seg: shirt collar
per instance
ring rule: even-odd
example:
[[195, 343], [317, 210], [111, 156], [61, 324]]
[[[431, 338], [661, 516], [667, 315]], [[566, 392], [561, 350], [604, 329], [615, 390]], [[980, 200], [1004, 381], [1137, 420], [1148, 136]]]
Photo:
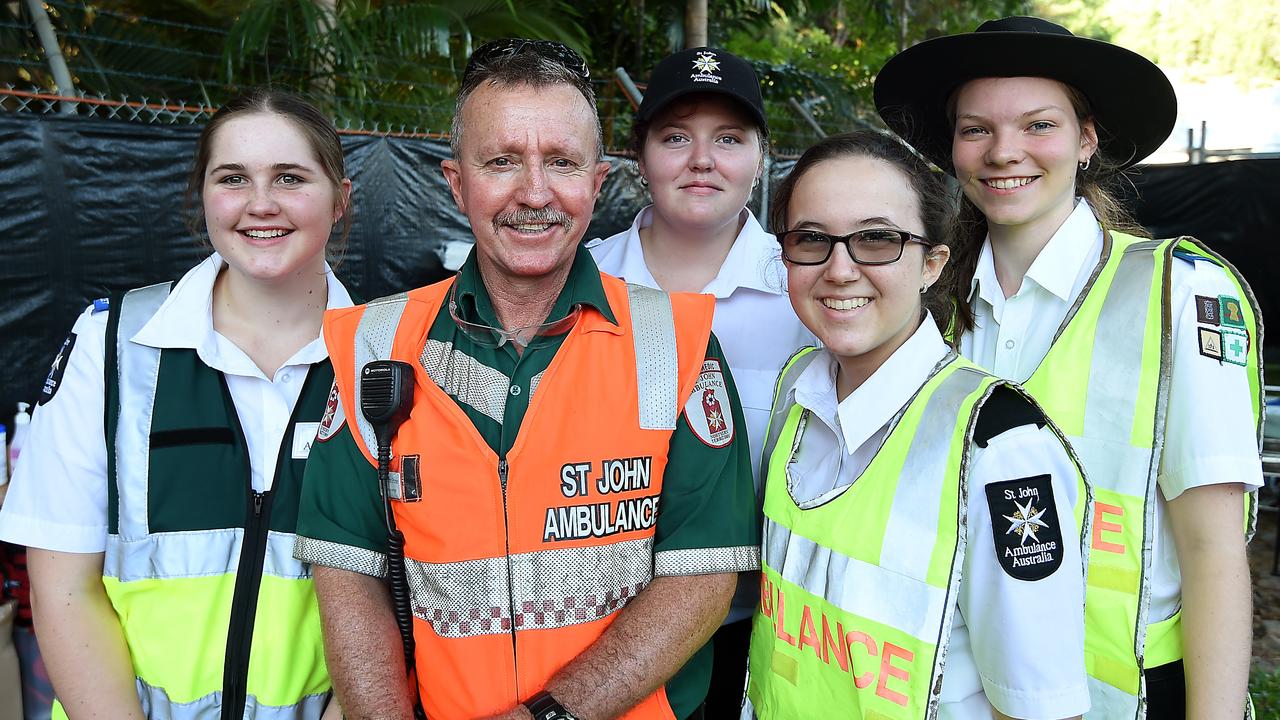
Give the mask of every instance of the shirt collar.
[[[217, 339], [212, 320], [212, 295], [214, 284], [225, 262], [218, 253], [214, 253], [188, 272], [177, 282], [152, 318], [130, 339], [134, 342], [161, 349], [194, 349], [206, 364], [217, 369], [222, 369], [216, 359], [219, 353]], [[327, 286], [327, 309], [348, 307], [353, 304], [349, 294], [326, 262], [325, 267]], [[309, 364], [325, 359], [328, 355], [318, 334], [315, 341], [302, 348], [286, 365]]]
[[[616, 325], [617, 321], [605, 295], [599, 271], [590, 253], [583, 244], [579, 244], [564, 286], [561, 290], [545, 322], [552, 322], [566, 317], [574, 305], [582, 305], [594, 308], [609, 322]], [[495, 327], [500, 326], [489, 294], [481, 276], [474, 247], [458, 272], [456, 284], [458, 311], [464, 320]]]
[[842, 435], [845, 452], [851, 455], [895, 416], [919, 390], [937, 365], [950, 351], [931, 315], [927, 314], [920, 326], [862, 385], [836, 405], [836, 377], [838, 362], [830, 350], [822, 349], [822, 356], [810, 364], [798, 379], [793, 392], [795, 402], [812, 411]]
[[[749, 208], [744, 208], [738, 219], [743, 225], [717, 274], [701, 292], [725, 299], [740, 287], [780, 296], [786, 293], [785, 277], [778, 243], [773, 235], [765, 231]], [[639, 231], [653, 224], [653, 205], [641, 209], [622, 239], [622, 243], [618, 276], [630, 282], [655, 287], [659, 287], [645, 262]]]
[[[1101, 246], [1102, 231], [1087, 201], [1079, 200], [1071, 213], [1040, 252], [1026, 273], [1026, 277], [1062, 300], [1071, 302], [1074, 285], [1082, 265], [1087, 262], [1095, 246]], [[990, 237], [984, 241], [971, 286], [971, 299], [976, 295], [995, 307], [1004, 299], [996, 275]]]

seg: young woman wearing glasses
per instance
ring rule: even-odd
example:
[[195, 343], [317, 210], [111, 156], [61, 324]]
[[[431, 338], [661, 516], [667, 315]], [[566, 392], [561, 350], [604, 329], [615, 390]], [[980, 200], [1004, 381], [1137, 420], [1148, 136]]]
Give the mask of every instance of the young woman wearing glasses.
[[1084, 586], [1082, 521], [1089, 501], [1082, 477], [1062, 438], [1020, 388], [996, 378], [955, 354], [942, 337], [947, 310], [950, 211], [939, 176], [887, 134], [860, 132], [826, 138], [805, 153], [780, 188], [770, 221], [781, 242], [792, 306], [803, 323], [824, 345], [794, 354], [779, 379], [767, 438], [761, 597], [750, 645], [749, 711], [762, 718], [823, 717], [838, 707], [841, 717], [973, 718], [1077, 717], [1089, 707], [1082, 648]]

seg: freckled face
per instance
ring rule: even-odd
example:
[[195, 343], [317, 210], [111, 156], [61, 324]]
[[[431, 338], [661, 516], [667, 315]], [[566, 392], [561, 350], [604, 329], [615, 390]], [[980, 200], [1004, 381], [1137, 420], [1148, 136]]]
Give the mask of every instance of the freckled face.
[[[786, 262], [790, 300], [799, 318], [838, 359], [843, 369], [867, 377], [910, 337], [920, 323], [921, 311], [920, 288], [936, 281], [949, 256], [946, 246], [929, 247], [908, 241], [899, 260], [887, 265], [858, 265], [843, 245], [836, 245], [824, 265], [807, 266]], [[862, 156], [828, 159], [810, 167], [795, 185], [787, 212], [788, 229], [813, 230], [835, 236], [871, 228], [884, 228], [925, 235], [918, 199], [905, 174], [883, 160]]]
[[325, 248], [335, 222], [342, 217], [350, 190], [350, 181], [344, 178], [337, 186], [327, 176], [303, 132], [290, 119], [270, 113], [254, 113], [237, 116], [220, 125], [211, 139], [210, 155], [201, 195], [208, 233], [212, 244], [233, 271], [256, 280], [268, 282], [291, 279], [306, 273], [322, 274]]
[[753, 183], [762, 170], [761, 141], [755, 125], [734, 101], [719, 95], [699, 95], [690, 100], [682, 99], [671, 104], [656, 116], [648, 131], [639, 165], [641, 174], [649, 181], [655, 212], [677, 227], [714, 228], [736, 222], [751, 193]]
[[610, 166], [598, 161], [595, 111], [577, 89], [569, 85], [504, 87], [485, 84], [476, 89], [462, 106], [463, 134], [458, 157], [441, 163], [458, 208], [467, 216], [476, 240], [477, 261], [486, 280], [497, 281], [501, 278], [542, 278], [566, 273], [591, 217], [595, 201]]
[[1080, 123], [1063, 84], [1046, 78], [1018, 77], [1014, 78], [983, 78], [970, 81], [957, 90], [955, 133], [953, 137], [953, 164], [965, 195], [982, 211], [992, 226], [1031, 230], [1047, 238], [1060, 226], [1074, 207], [1076, 168], [1093, 154], [1098, 143], [1092, 120]]

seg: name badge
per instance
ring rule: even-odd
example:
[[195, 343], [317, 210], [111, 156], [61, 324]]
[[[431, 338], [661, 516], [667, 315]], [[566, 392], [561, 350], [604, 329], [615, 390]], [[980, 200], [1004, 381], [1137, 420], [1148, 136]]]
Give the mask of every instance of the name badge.
[[296, 460], [300, 459], [304, 460], [308, 458], [311, 447], [316, 437], [317, 431], [319, 426], [319, 422], [298, 422], [295, 426], [292, 442], [292, 458]]

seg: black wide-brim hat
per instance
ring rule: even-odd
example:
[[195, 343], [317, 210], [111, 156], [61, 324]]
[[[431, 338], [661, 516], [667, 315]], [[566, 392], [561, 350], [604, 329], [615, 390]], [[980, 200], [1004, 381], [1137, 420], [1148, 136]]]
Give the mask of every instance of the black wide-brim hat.
[[1121, 169], [1137, 163], [1152, 153], [1167, 139], [1175, 124], [1177, 112], [1176, 95], [1167, 77], [1156, 65], [1137, 53], [1109, 43], [1076, 36], [1062, 26], [1036, 17], [1011, 17], [984, 22], [975, 32], [941, 37], [919, 43], [890, 59], [875, 79], [874, 98], [878, 113], [891, 129], [937, 166], [954, 175], [951, 159], [953, 127], [945, 109], [952, 92], [969, 80], [988, 77], [1046, 77], [1071, 85], [1086, 96], [1099, 136], [1099, 152]]
[[754, 69], [747, 61], [723, 49], [711, 47], [697, 47], [676, 52], [661, 60], [652, 72], [637, 114], [639, 122], [649, 122], [663, 109], [676, 100], [688, 95], [706, 93], [723, 95], [738, 101], [764, 134], [768, 135], [768, 126], [759, 81]]

